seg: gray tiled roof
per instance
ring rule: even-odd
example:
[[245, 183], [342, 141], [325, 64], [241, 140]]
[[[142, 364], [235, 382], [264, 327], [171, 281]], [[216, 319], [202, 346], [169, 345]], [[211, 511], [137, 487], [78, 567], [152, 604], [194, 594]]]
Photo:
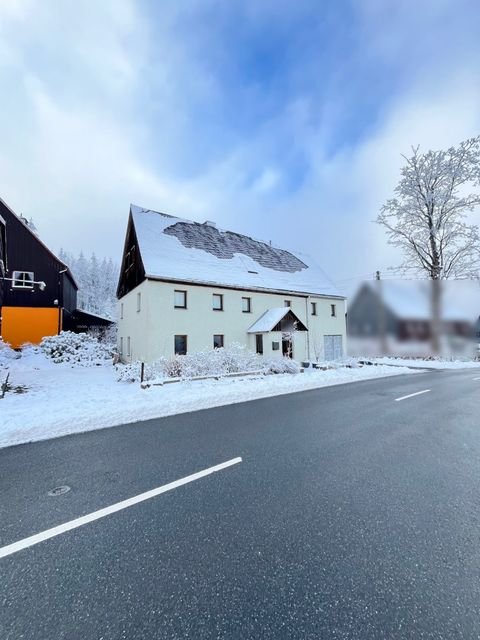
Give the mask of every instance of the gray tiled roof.
[[228, 231], [220, 231], [215, 227], [203, 224], [179, 222], [166, 228], [163, 233], [176, 237], [185, 247], [203, 250], [221, 259], [232, 259], [235, 254], [245, 254], [264, 267], [278, 271], [293, 273], [307, 268], [306, 264], [288, 251], [273, 247], [263, 242], [257, 241], [247, 236]]
[[178, 281], [231, 287], [247, 290], [258, 290], [327, 296], [342, 297], [334, 285], [318, 265], [308, 256], [288, 251], [234, 232], [218, 229], [210, 223], [201, 224], [140, 207], [132, 204], [130, 209], [138, 241], [140, 253], [147, 277]]

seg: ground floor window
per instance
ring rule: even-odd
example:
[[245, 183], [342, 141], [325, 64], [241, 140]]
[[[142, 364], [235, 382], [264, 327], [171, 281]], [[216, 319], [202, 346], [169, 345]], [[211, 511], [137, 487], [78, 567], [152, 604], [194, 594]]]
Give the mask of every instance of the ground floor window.
[[216, 348], [220, 348], [224, 347], [224, 335], [219, 334], [215, 334], [213, 337], [213, 347]]
[[185, 335], [175, 335], [174, 338], [174, 349], [175, 355], [186, 355], [187, 351], [187, 336]]
[[131, 356], [131, 339], [129, 335], [127, 338], [127, 356]]
[[257, 334], [256, 337], [256, 353], [262, 355], [263, 353], [263, 335], [261, 334]]

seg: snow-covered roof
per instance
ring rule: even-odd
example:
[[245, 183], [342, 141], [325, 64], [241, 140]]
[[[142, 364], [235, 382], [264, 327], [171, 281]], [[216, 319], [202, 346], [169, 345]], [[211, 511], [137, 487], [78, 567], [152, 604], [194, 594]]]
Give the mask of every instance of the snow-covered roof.
[[248, 329], [247, 333], [258, 333], [269, 332], [291, 311], [290, 307], [279, 307], [277, 308], [272, 308], [268, 310]]
[[[386, 306], [398, 317], [404, 319], [427, 320], [431, 319], [431, 280], [395, 280], [393, 281], [381, 281], [382, 296]], [[480, 282], [464, 280], [446, 280], [441, 283], [442, 288], [443, 316], [444, 320], [450, 321], [471, 320], [480, 314]], [[378, 293], [378, 282], [369, 282], [368, 285]]]
[[152, 278], [207, 284], [253, 290], [270, 290], [344, 298], [321, 269], [307, 256], [290, 252], [240, 234], [219, 229], [212, 223], [202, 224], [132, 205], [131, 213], [146, 276]]
[[112, 324], [116, 323], [115, 322], [112, 318], [105, 315], [98, 314], [82, 308], [77, 308], [74, 313], [79, 313], [83, 314], [87, 316], [91, 316], [92, 318], [96, 318]]

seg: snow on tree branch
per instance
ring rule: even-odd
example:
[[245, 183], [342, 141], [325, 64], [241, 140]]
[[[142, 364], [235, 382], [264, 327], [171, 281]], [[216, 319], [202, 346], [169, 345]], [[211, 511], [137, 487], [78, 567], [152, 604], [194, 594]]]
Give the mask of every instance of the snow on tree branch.
[[452, 147], [447, 150], [420, 153], [419, 147], [412, 148], [412, 157], [404, 156], [406, 163], [401, 172], [401, 178], [395, 190], [395, 197], [387, 201], [378, 215], [377, 222], [385, 227], [389, 243], [403, 251], [405, 261], [401, 269], [412, 269], [432, 280], [455, 278], [478, 278], [480, 273], [480, 238], [478, 226], [467, 223], [467, 214], [473, 212], [480, 203], [480, 136], [462, 142], [456, 147]]

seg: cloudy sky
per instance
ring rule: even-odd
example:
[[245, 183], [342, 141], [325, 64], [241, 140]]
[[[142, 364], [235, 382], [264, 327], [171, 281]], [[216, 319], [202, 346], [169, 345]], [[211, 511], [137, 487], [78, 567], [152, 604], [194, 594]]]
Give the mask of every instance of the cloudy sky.
[[384, 234], [372, 221], [397, 182], [403, 154], [413, 145], [439, 149], [480, 133], [480, 3], [473, 0], [0, 0], [0, 196], [17, 212], [33, 218], [42, 238], [55, 250], [95, 252], [119, 260], [130, 202], [199, 221], [215, 220], [218, 225], [311, 254], [341, 287], [399, 262], [386, 244]]

